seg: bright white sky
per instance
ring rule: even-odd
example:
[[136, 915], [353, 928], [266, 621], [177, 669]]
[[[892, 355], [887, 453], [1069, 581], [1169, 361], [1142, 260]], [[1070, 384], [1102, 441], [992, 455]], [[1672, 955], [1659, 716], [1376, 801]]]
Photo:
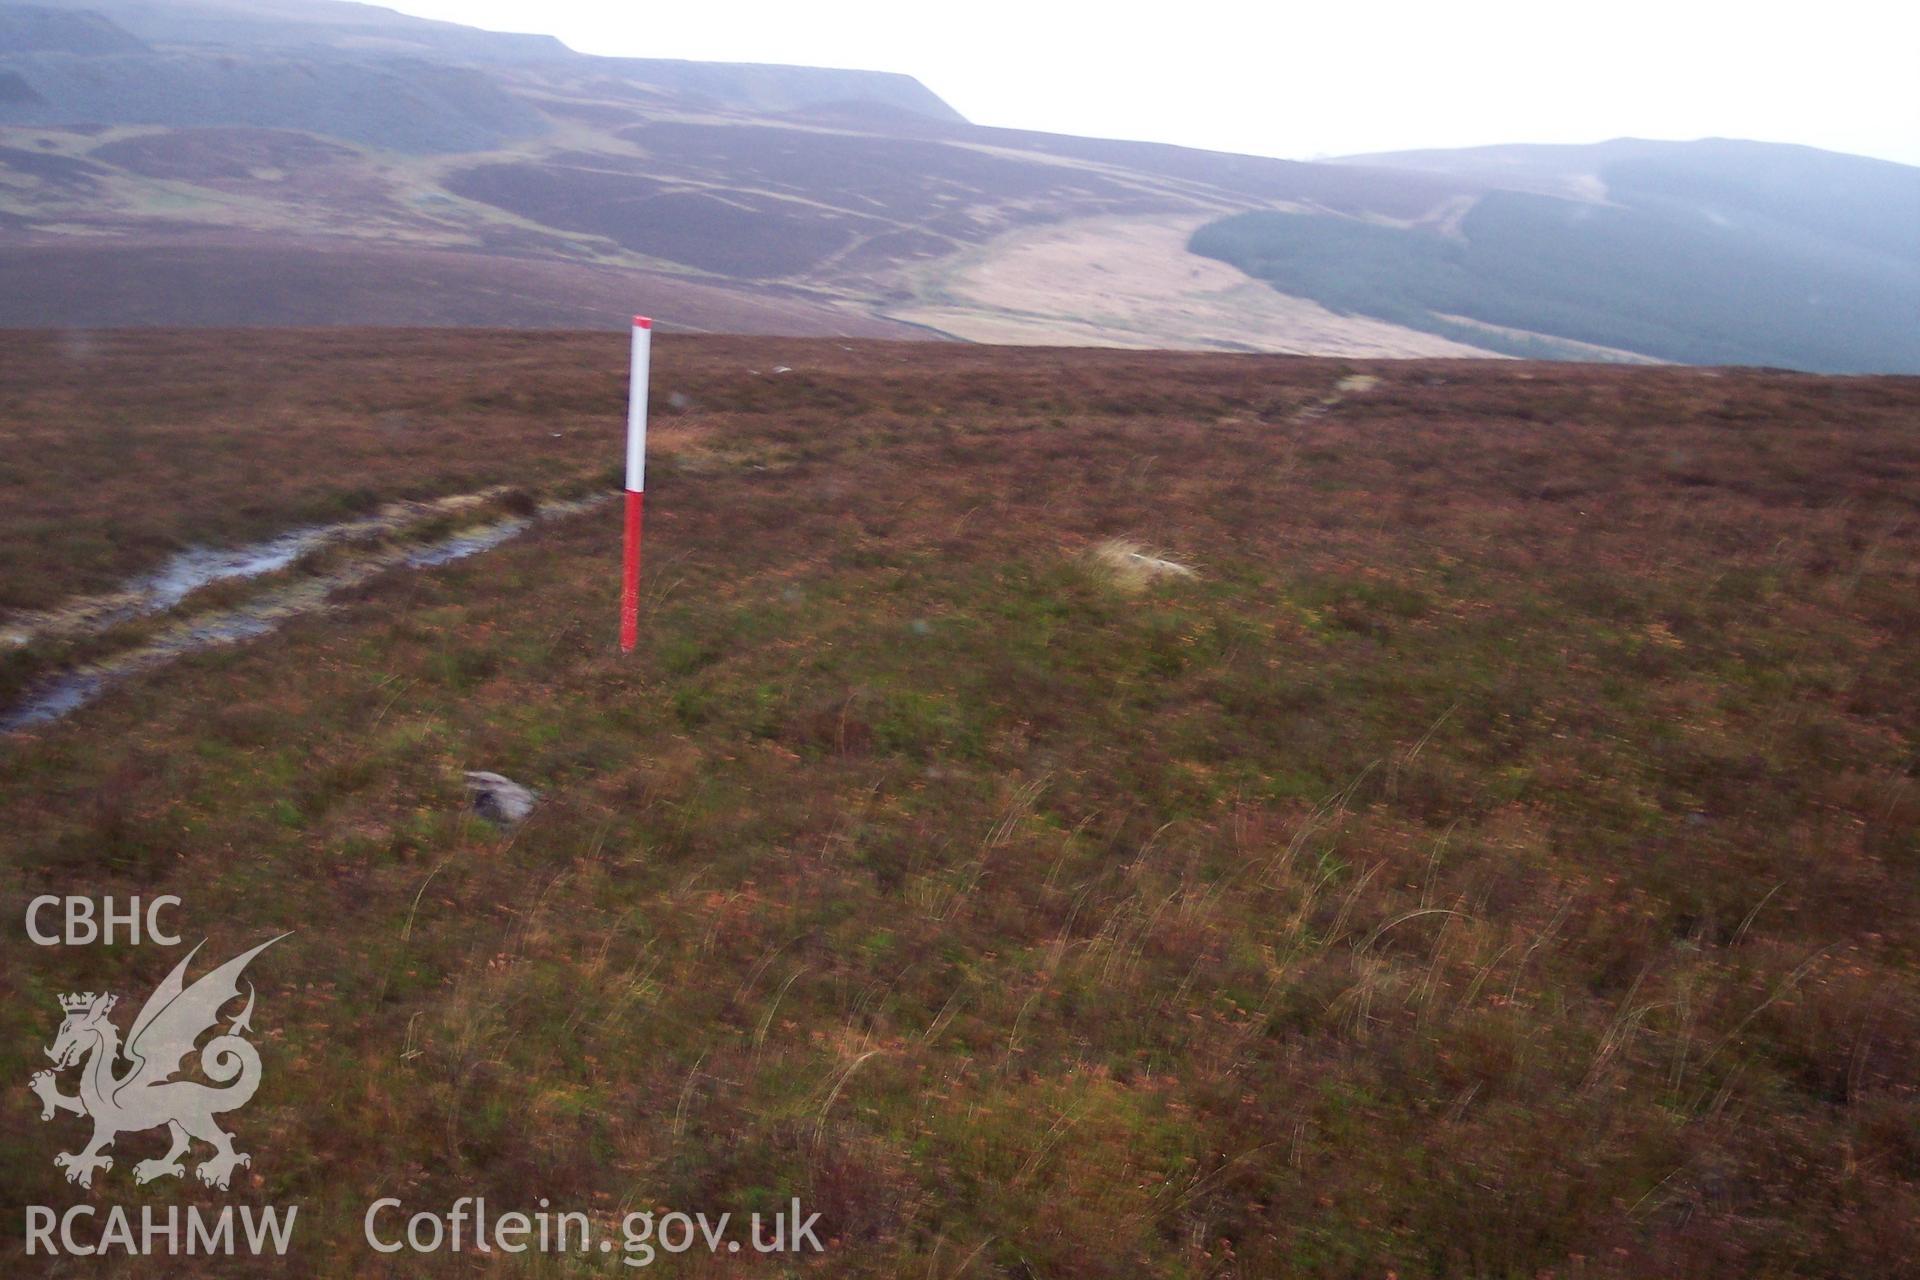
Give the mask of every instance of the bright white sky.
[[1144, 140], [1284, 157], [1513, 142], [1589, 142], [1622, 135], [1675, 139], [1721, 136], [1799, 143], [1920, 164], [1920, 7], [1911, 0], [1744, 0], [1616, 0], [1571, 4], [1548, 0], [1321, 0], [1317, 2], [1196, 0], [1144, 5], [1019, 0], [817, 0], [813, 3], [707, 0], [596, 3], [591, 0], [376, 0], [405, 12], [494, 29], [551, 33], [582, 53], [782, 63], [898, 71], [915, 76], [975, 123]]

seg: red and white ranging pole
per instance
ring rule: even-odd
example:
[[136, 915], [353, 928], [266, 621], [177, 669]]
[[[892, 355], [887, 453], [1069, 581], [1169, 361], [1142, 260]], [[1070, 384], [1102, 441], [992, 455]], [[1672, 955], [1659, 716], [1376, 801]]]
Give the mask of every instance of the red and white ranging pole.
[[621, 652], [630, 653], [637, 645], [640, 559], [643, 517], [646, 426], [650, 357], [651, 319], [643, 316], [633, 317], [625, 488], [625, 524], [621, 624]]

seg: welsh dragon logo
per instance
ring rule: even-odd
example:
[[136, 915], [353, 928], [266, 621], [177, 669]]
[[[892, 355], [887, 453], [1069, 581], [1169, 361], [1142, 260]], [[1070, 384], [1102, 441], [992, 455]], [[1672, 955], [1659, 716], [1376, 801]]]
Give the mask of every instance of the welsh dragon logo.
[[[123, 1045], [110, 1015], [119, 997], [87, 992], [60, 997], [64, 1018], [48, 1056], [56, 1066], [33, 1075], [29, 1086], [43, 1104], [43, 1121], [62, 1111], [92, 1118], [94, 1136], [81, 1153], [59, 1153], [53, 1160], [69, 1181], [91, 1188], [94, 1172], [110, 1170], [114, 1161], [104, 1153], [120, 1133], [167, 1126], [172, 1146], [162, 1158], [139, 1161], [133, 1172], [137, 1183], [186, 1173], [181, 1159], [195, 1138], [212, 1146], [215, 1153], [194, 1169], [199, 1180], [210, 1187], [226, 1190], [235, 1169], [252, 1163], [214, 1119], [239, 1108], [252, 1099], [261, 1079], [261, 1058], [243, 1034], [250, 1030], [255, 994], [248, 983], [246, 1005], [226, 1029], [199, 1047], [199, 1066], [212, 1085], [174, 1078], [204, 1032], [216, 1028], [221, 1009], [239, 995], [240, 974], [257, 955], [287, 935], [283, 934], [238, 956], [187, 986], [183, 976], [198, 946], [159, 984], [135, 1018]], [[58, 1093], [55, 1072], [80, 1065], [78, 1094]], [[123, 1057], [127, 1068], [115, 1070]]]

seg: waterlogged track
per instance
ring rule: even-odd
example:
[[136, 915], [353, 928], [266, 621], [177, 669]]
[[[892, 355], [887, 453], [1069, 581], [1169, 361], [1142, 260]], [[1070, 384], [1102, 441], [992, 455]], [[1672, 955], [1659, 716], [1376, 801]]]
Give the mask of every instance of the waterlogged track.
[[10, 733], [58, 720], [91, 701], [113, 683], [199, 651], [267, 635], [289, 619], [321, 610], [340, 592], [394, 568], [431, 568], [490, 550], [525, 532], [537, 521], [579, 513], [605, 502], [605, 494], [540, 502], [528, 514], [509, 516], [403, 546], [378, 542], [442, 516], [473, 510], [502, 495], [497, 490], [421, 503], [395, 503], [374, 516], [335, 525], [296, 530], [251, 546], [227, 549], [195, 548], [175, 555], [161, 570], [131, 582], [122, 590], [16, 620], [0, 637], [15, 648], [52, 635], [101, 635], [130, 618], [171, 612], [201, 589], [223, 581], [279, 575], [297, 564], [302, 557], [332, 546], [352, 549], [327, 569], [274, 583], [234, 606], [192, 613], [171, 623], [157, 636], [31, 684], [24, 698], [0, 712], [0, 733]]
[[371, 515], [337, 523], [293, 529], [260, 542], [236, 547], [195, 547], [173, 554], [158, 570], [136, 577], [112, 592], [70, 600], [55, 608], [17, 614], [0, 629], [0, 644], [22, 647], [37, 639], [99, 634], [128, 619], [173, 611], [196, 592], [225, 580], [257, 578], [286, 570], [307, 556], [333, 546], [369, 543], [406, 532], [437, 518], [461, 516], [505, 497], [512, 491], [504, 485], [473, 493], [452, 495], [434, 500], [390, 503]]

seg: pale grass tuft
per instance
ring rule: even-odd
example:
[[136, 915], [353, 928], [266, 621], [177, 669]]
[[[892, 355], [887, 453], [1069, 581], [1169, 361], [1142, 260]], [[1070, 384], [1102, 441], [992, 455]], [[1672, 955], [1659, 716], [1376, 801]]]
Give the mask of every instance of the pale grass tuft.
[[1197, 576], [1195, 570], [1188, 566], [1150, 553], [1137, 543], [1122, 539], [1110, 539], [1094, 545], [1087, 554], [1091, 562], [1107, 573], [1112, 581], [1124, 590], [1133, 591], [1142, 590], [1158, 581], [1173, 578], [1193, 578]]

